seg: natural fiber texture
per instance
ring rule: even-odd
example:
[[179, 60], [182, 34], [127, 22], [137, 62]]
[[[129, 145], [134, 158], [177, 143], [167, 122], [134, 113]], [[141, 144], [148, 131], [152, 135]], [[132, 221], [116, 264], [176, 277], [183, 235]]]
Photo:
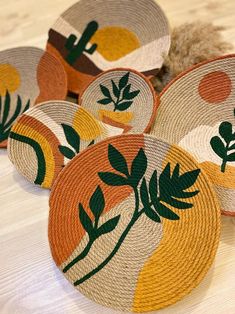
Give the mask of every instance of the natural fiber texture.
[[148, 79], [140, 73], [130, 69], [124, 68], [120, 68], [103, 72], [93, 80], [83, 92], [81, 95], [79, 104], [89, 111], [98, 119], [113, 126], [123, 128], [124, 132], [135, 133], [139, 133], [148, 132], [155, 119], [158, 102], [158, 97]]
[[12, 124], [16, 121], [17, 117], [31, 106], [40, 101], [44, 101], [54, 99], [65, 99], [67, 92], [67, 79], [66, 74], [62, 66], [57, 59], [40, 49], [32, 47], [25, 47], [21, 48], [10, 49], [0, 52], [0, 147], [6, 147], [9, 134]]
[[234, 89], [235, 83], [235, 55], [229, 55], [200, 64], [179, 76], [164, 89], [160, 96], [160, 104], [157, 117], [151, 133], [171, 143], [175, 143], [184, 148], [194, 156], [209, 176], [220, 200], [223, 213], [231, 215], [235, 215], [235, 129], [235, 93]]
[[94, 0], [81, 0], [63, 13], [49, 31], [47, 50], [62, 62], [68, 76], [68, 85], [69, 91], [80, 94], [81, 90], [91, 81], [93, 77], [99, 74], [103, 71], [120, 67], [130, 67], [148, 76], [156, 74], [161, 67], [163, 62], [163, 54], [167, 54], [170, 46], [169, 26], [166, 17], [161, 9], [154, 0], [143, 1], [141, 0], [96, 0], [94, 5]]
[[121, 310], [138, 312], [156, 310], [174, 303], [186, 295], [202, 280], [212, 263], [217, 249], [220, 232], [220, 217], [219, 204], [210, 182], [195, 160], [186, 152], [174, 145], [170, 145], [151, 136], [131, 134], [114, 137], [101, 142], [89, 148], [76, 157], [66, 166], [57, 179], [53, 187], [50, 198], [49, 231], [49, 240], [52, 254], [55, 262], [70, 282], [82, 293], [91, 299], [106, 306]]
[[9, 157], [19, 172], [31, 182], [40, 185], [45, 188], [50, 188], [59, 173], [65, 165], [69, 161], [82, 150], [95, 143], [109, 136], [117, 135], [122, 133], [121, 129], [108, 126], [98, 121], [90, 114], [86, 110], [75, 104], [63, 101], [51, 101], [40, 104], [29, 110], [20, 117], [12, 128], [9, 141]]
[[152, 80], [155, 89], [159, 92], [173, 79], [178, 75], [194, 65], [207, 60], [220, 56], [229, 52], [232, 48], [231, 44], [223, 40], [220, 32], [225, 28], [216, 26], [212, 24], [199, 21], [191, 23], [186, 23], [174, 28], [173, 28], [171, 36], [171, 47], [168, 55], [166, 55], [163, 66], [159, 74], [155, 77]]

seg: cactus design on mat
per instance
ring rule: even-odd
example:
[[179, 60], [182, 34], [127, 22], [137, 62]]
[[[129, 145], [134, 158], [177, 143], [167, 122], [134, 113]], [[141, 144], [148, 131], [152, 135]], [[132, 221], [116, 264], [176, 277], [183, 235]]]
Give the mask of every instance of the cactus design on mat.
[[[61, 145], [59, 147], [60, 152], [66, 157], [66, 158], [71, 159], [77, 155], [80, 151], [80, 144], [81, 140], [79, 135], [74, 128], [69, 125], [65, 124], [62, 124], [62, 127], [64, 131], [64, 133], [68, 143], [73, 149], [72, 149], [69, 147]], [[88, 147], [94, 144], [94, 140], [92, 140], [88, 145]]]
[[114, 112], [118, 110], [119, 111], [124, 111], [128, 109], [132, 104], [133, 103], [133, 99], [140, 93], [140, 90], [131, 91], [131, 84], [128, 84], [128, 83], [130, 72], [127, 72], [119, 81], [118, 85], [117, 86], [113, 80], [111, 80], [112, 86], [112, 94], [108, 88], [101, 84], [100, 83], [100, 87], [101, 91], [105, 98], [99, 100], [96, 102], [102, 105], [107, 105], [111, 103], [113, 103], [114, 107]]
[[[173, 208], [184, 210], [194, 207], [192, 201], [186, 201], [186, 199], [196, 196], [200, 191], [196, 190], [186, 191], [193, 186], [199, 175], [201, 169], [197, 169], [180, 174], [180, 165], [176, 164], [172, 172], [170, 163], [167, 164], [159, 176], [155, 169], [152, 174], [148, 183], [145, 177], [145, 173], [147, 169], [147, 157], [142, 147], [137, 153], [132, 162], [131, 169], [129, 169], [125, 157], [115, 147], [110, 144], [108, 148], [108, 159], [115, 172], [99, 172], [98, 175], [101, 181], [107, 185], [112, 186], [129, 186], [133, 190], [135, 198], [135, 208], [132, 216], [130, 220], [110, 254], [96, 267], [85, 275], [73, 283], [76, 286], [80, 285], [105, 267], [118, 251], [130, 231], [137, 221], [142, 215], [146, 215], [148, 218], [156, 223], [161, 223], [163, 218], [174, 221], [181, 219], [172, 209]], [[81, 253], [62, 269], [64, 274], [88, 254], [94, 242], [102, 235], [112, 232], [118, 225], [120, 214], [100, 225], [99, 220], [105, 208], [105, 197], [99, 184], [90, 198], [89, 207], [94, 217], [94, 221], [91, 220], [82, 204], [78, 204], [79, 219], [84, 229], [87, 233], [89, 237], [88, 243]]]
[[77, 37], [73, 34], [70, 35], [67, 40], [65, 44], [65, 47], [69, 52], [66, 58], [66, 61], [71, 65], [73, 65], [83, 52], [86, 52], [92, 55], [97, 48], [97, 44], [93, 44], [88, 50], [86, 47], [88, 43], [97, 30], [98, 28], [98, 23], [95, 21], [91, 21], [87, 26], [77, 44], [75, 44]]
[[10, 118], [9, 115], [11, 104], [11, 99], [10, 95], [8, 91], [6, 91], [6, 97], [5, 95], [4, 105], [2, 102], [2, 98], [0, 95], [0, 142], [1, 142], [5, 141], [8, 137], [10, 133], [11, 128], [14, 122], [16, 121], [17, 117], [28, 109], [29, 109], [30, 104], [30, 100], [28, 100], [28, 101], [24, 107], [22, 107], [22, 101], [20, 96], [18, 94], [17, 101], [17, 102], [15, 110], [12, 116]]
[[[225, 121], [220, 124], [219, 128], [219, 132], [220, 136], [215, 136], [211, 138], [210, 144], [213, 150], [222, 160], [221, 168], [221, 172], [225, 173], [227, 161], [228, 162], [235, 162], [235, 132], [233, 132], [232, 124], [229, 122]], [[234, 111], [234, 116], [235, 114], [235, 109]]]

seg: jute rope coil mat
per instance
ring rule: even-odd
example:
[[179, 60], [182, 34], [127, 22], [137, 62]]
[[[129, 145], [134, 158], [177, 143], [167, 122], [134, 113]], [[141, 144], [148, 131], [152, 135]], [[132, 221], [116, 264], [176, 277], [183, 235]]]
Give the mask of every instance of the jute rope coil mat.
[[97, 120], [83, 108], [75, 104], [63, 101], [50, 101], [38, 105], [25, 112], [17, 121], [12, 128], [9, 139], [9, 146], [8, 153], [10, 159], [18, 171], [30, 181], [45, 188], [50, 188], [55, 179], [64, 166], [69, 161], [78, 153], [89, 146], [109, 136], [120, 134], [124, 131], [118, 128], [108, 126]]
[[220, 215], [219, 204], [210, 182], [197, 162], [186, 152], [177, 146], [171, 145], [148, 135], [125, 134], [107, 139], [83, 151], [70, 162], [59, 175], [53, 187], [50, 198], [49, 231], [49, 240], [52, 254], [56, 264], [70, 282], [84, 295], [101, 304], [117, 309], [136, 312], [156, 310], [174, 303], [186, 295], [202, 280], [212, 263], [217, 249], [220, 232]]
[[145, 1], [139, 0], [98, 0], [94, 2], [93, 0], [81, 0], [63, 13], [49, 31], [47, 50], [59, 59], [63, 64], [68, 76], [69, 90], [75, 93], [79, 93], [88, 82], [95, 76], [105, 70], [120, 67], [131, 67], [148, 76], [155, 75], [162, 65], [163, 61], [163, 55], [167, 54], [170, 46], [170, 39], [168, 22], [166, 16], [154, 0]]
[[103, 72], [98, 76], [89, 84], [81, 95], [79, 104], [85, 108], [90, 112], [98, 119], [113, 126], [123, 128], [124, 132], [139, 133], [148, 132], [154, 121], [158, 104], [158, 97], [149, 80], [142, 74], [133, 70], [124, 68], [119, 68]]
[[235, 55], [229, 55], [201, 64], [182, 74], [166, 87], [160, 96], [160, 104], [155, 124], [151, 133], [172, 143], [176, 143], [192, 154], [197, 160], [210, 177], [221, 204], [221, 208], [224, 214], [229, 215], [235, 215], [235, 115], [235, 88]]
[[5, 50], [0, 52], [0, 147], [6, 147], [9, 134], [12, 125], [20, 114], [21, 114], [31, 106], [39, 102], [54, 99], [65, 99], [67, 92], [67, 77], [63, 67], [57, 59], [40, 49], [32, 47], [24, 47], [20, 48], [17, 48]]

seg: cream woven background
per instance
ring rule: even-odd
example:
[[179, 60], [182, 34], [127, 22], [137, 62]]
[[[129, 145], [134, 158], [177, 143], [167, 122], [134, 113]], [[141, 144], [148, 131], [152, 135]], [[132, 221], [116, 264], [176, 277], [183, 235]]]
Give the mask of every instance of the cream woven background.
[[[34, 186], [29, 183], [16, 172], [8, 159], [5, 150], [0, 150], [0, 314], [118, 314], [118, 312], [97, 305], [83, 297], [67, 282], [54, 264], [50, 255], [47, 237], [48, 198], [49, 192]], [[235, 314], [235, 218], [222, 217], [222, 234], [218, 252], [214, 265], [202, 283], [188, 296], [177, 304], [155, 313], [162, 314]], [[74, 0], [37, 0], [0, 0], [0, 50], [19, 45], [33, 45], [44, 48], [47, 35], [47, 31], [61, 12], [76, 1]], [[224, 33], [224, 38], [230, 41], [235, 45], [235, 0], [229, 0], [176, 0], [158, 0], [173, 25], [177, 25], [186, 21], [200, 19], [229, 27]]]

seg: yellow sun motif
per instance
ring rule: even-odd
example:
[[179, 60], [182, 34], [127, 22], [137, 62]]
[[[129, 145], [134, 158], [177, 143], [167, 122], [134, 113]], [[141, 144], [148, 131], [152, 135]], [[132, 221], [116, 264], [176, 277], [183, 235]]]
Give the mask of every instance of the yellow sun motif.
[[113, 61], [117, 60], [135, 50], [140, 47], [140, 43], [136, 35], [132, 32], [122, 27], [112, 26], [108, 26], [110, 27], [105, 27], [98, 30], [91, 39], [91, 43], [97, 43], [97, 50], [105, 59], [109, 61]]
[[19, 87], [20, 83], [20, 75], [16, 68], [9, 64], [0, 64], [0, 94], [1, 96], [5, 96], [7, 89], [9, 92], [13, 92]]

